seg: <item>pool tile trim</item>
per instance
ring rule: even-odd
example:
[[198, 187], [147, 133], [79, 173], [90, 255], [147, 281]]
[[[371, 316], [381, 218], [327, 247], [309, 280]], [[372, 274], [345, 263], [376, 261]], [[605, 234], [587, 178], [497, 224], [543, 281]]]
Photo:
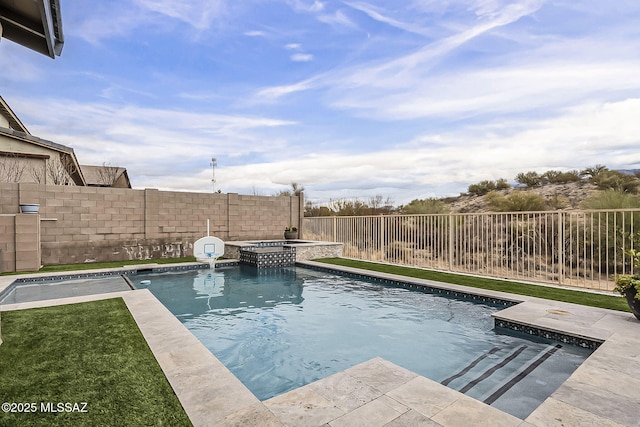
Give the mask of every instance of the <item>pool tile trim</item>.
[[416, 283], [408, 279], [403, 280], [399, 279], [393, 279], [377, 276], [374, 271], [369, 274], [357, 273], [349, 271], [344, 271], [338, 268], [329, 267], [325, 264], [320, 266], [318, 263], [302, 262], [297, 262], [299, 266], [314, 270], [337, 274], [358, 279], [371, 281], [375, 283], [421, 291], [448, 296], [460, 299], [472, 300], [478, 302], [501, 306], [510, 307], [516, 305], [521, 302], [503, 298], [496, 298], [496, 297], [450, 289], [443, 287]]
[[[24, 284], [63, 281], [61, 280], [87, 279], [120, 276], [129, 276], [141, 273], [151, 273], [174, 272], [197, 270], [209, 268], [208, 264], [194, 262], [192, 263], [170, 264], [140, 264], [122, 267], [103, 269], [92, 271], [82, 271], [59, 273], [37, 273], [27, 274], [23, 276], [8, 276], [0, 277], [0, 301], [2, 301], [13, 289], [17, 284]], [[238, 260], [220, 260], [215, 263], [216, 268], [221, 268], [239, 266]]]
[[[447, 289], [446, 284], [438, 282], [440, 286], [434, 286], [430, 284], [416, 283], [419, 279], [398, 279], [386, 277], [378, 277], [376, 271], [369, 274], [343, 270], [337, 266], [317, 265], [320, 263], [310, 262], [298, 262], [299, 266], [319, 271], [343, 275], [349, 277], [366, 280], [385, 285], [398, 287], [425, 292], [449, 296], [454, 298], [470, 300], [477, 302], [506, 307], [512, 307], [523, 302], [514, 300], [453, 289]], [[602, 344], [603, 340], [590, 338], [573, 334], [564, 333], [548, 329], [501, 319], [494, 316], [494, 323], [497, 328], [501, 328], [556, 341], [589, 349], [595, 350]]]

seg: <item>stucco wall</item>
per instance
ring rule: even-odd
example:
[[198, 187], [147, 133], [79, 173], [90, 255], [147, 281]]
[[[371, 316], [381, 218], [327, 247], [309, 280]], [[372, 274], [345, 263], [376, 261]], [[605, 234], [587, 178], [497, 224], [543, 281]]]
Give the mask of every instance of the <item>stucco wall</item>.
[[[302, 214], [302, 197], [294, 196], [273, 197], [230, 194], [215, 194], [159, 191], [155, 189], [138, 190], [111, 188], [68, 186], [49, 186], [26, 183], [17, 184], [0, 183], [0, 214], [17, 214], [21, 203], [39, 203], [41, 257], [43, 265], [80, 262], [179, 257], [191, 255], [193, 242], [206, 234], [206, 221], [210, 220], [210, 234], [226, 240], [270, 239], [282, 238], [284, 228], [290, 225], [299, 227]], [[0, 237], [0, 244], [7, 238]]]

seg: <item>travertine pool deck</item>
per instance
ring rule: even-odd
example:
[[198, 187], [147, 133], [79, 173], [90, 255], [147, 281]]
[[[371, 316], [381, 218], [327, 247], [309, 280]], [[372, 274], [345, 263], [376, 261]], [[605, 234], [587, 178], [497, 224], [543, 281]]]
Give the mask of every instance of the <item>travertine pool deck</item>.
[[[377, 358], [279, 396], [261, 402], [220, 362], [147, 290], [128, 291], [0, 306], [0, 311], [23, 309], [118, 297], [123, 298], [189, 417], [195, 426], [445, 426], [623, 426], [640, 427], [640, 323], [631, 314], [467, 287], [343, 267], [334, 267], [339, 270], [405, 281], [523, 302], [498, 312], [496, 318], [529, 326], [583, 337], [604, 342], [574, 373], [564, 384], [524, 420], [515, 417], [382, 359]], [[0, 277], [0, 291], [15, 280], [15, 276]]]

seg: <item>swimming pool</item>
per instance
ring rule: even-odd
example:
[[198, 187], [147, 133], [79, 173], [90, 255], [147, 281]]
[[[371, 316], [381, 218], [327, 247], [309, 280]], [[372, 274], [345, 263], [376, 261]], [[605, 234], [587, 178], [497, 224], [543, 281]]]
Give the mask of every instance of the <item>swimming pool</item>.
[[558, 387], [591, 354], [590, 350], [551, 341], [537, 340], [494, 328], [491, 314], [504, 307], [410, 290], [298, 267], [259, 270], [253, 268], [236, 267], [223, 269], [130, 276], [136, 287], [146, 287], [220, 360], [262, 401], [378, 356], [519, 417], [524, 418]]

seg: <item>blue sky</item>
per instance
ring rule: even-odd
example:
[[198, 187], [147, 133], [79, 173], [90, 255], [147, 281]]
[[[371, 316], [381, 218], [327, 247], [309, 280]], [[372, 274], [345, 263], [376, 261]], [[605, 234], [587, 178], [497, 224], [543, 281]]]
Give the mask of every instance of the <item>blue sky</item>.
[[503, 177], [512, 180], [518, 172], [578, 169], [603, 163], [611, 168], [640, 168], [640, 2], [633, 0], [600, 1], [492, 0], [321, 1], [316, 0], [61, 0], [65, 45], [61, 56], [51, 60], [3, 39], [0, 46], [0, 93], [34, 135], [73, 147], [81, 163], [126, 166], [134, 188], [211, 192], [211, 157], [217, 157], [216, 190], [271, 196], [295, 181], [304, 185], [308, 200], [319, 203], [342, 198], [390, 197], [397, 206], [416, 198], [456, 195], [475, 182]]

